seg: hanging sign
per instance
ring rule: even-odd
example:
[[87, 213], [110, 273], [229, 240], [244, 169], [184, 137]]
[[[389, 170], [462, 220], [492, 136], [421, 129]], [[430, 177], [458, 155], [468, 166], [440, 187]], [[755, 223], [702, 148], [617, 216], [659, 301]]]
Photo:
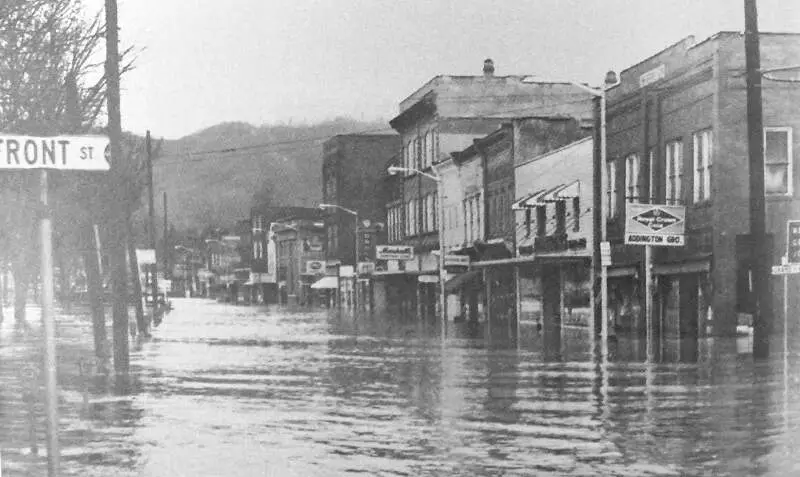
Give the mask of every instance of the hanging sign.
[[102, 136], [65, 136], [39, 137], [15, 135], [0, 135], [0, 169], [43, 169], [66, 170], [107, 171], [111, 168], [108, 160], [110, 143], [108, 137]]

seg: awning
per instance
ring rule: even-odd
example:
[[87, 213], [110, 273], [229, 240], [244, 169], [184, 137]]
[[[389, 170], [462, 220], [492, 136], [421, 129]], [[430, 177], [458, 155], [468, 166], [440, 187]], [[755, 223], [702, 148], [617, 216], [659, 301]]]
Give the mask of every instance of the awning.
[[311, 285], [311, 289], [338, 289], [338, 278], [334, 276], [325, 276]]
[[468, 283], [476, 279], [481, 276], [482, 272], [477, 270], [471, 270], [460, 274], [452, 278], [445, 283], [445, 291], [448, 293], [452, 293], [461, 288]]

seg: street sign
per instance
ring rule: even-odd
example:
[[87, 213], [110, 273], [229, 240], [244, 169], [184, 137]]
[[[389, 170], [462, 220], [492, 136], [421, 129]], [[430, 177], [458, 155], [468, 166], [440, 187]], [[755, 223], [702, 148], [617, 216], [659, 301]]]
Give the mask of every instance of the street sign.
[[0, 169], [40, 169], [106, 171], [110, 169], [110, 165], [107, 159], [109, 144], [109, 139], [104, 136], [66, 136], [40, 137], [13, 135], [0, 135]]
[[683, 246], [685, 242], [685, 206], [672, 206], [656, 204], [644, 204], [626, 203], [626, 212], [625, 243], [635, 245], [672, 246]]
[[781, 275], [796, 274], [800, 273], [800, 263], [792, 263], [787, 265], [776, 265], [772, 266], [772, 275]]
[[789, 263], [800, 263], [800, 220], [789, 220], [787, 223], [787, 255]]
[[381, 260], [395, 260], [406, 261], [414, 259], [414, 250], [412, 246], [394, 245], [378, 245], [376, 248], [376, 259]]
[[466, 255], [462, 255], [446, 254], [445, 257], [445, 266], [459, 266], [468, 267], [470, 264], [470, 257]]

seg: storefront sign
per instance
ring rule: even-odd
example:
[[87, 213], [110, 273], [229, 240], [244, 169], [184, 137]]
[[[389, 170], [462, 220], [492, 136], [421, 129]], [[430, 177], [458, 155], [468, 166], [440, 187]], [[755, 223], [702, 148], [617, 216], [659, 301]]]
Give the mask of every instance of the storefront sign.
[[787, 223], [787, 255], [789, 263], [800, 263], [800, 220], [789, 220]]
[[375, 272], [375, 262], [358, 262], [358, 275], [369, 275]]
[[404, 260], [406, 261], [414, 259], [414, 251], [412, 246], [386, 245], [380, 245], [376, 247], [376, 259], [381, 260]]
[[644, 87], [650, 84], [657, 82], [665, 77], [665, 65], [661, 65], [642, 74], [639, 78], [639, 86]]
[[325, 261], [319, 260], [310, 260], [306, 262], [306, 274], [313, 275], [324, 274], [326, 269], [326, 265]]
[[625, 244], [636, 245], [667, 246], [685, 246], [685, 207], [654, 204], [642, 204], [626, 203], [626, 212]]

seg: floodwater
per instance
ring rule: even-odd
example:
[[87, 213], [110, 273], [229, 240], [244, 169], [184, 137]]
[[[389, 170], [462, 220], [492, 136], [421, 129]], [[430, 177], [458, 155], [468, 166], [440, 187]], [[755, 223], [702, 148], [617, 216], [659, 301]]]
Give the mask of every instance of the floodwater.
[[[783, 341], [778, 337], [772, 359], [754, 365], [746, 340], [704, 342], [698, 347], [669, 342], [654, 363], [643, 362], [640, 344], [622, 340], [611, 345], [608, 358], [598, 357], [581, 331], [568, 329], [545, 344], [540, 333], [532, 328], [516, 343], [497, 335], [478, 336], [455, 326], [444, 341], [434, 326], [387, 317], [354, 317], [326, 310], [287, 311], [276, 308], [235, 306], [199, 299], [180, 299], [149, 341], [133, 345], [130, 379], [116, 380], [78, 370], [91, 356], [90, 318], [81, 312], [59, 313], [61, 474], [79, 476], [510, 476], [514, 475], [565, 476], [800, 475], [800, 431], [800, 360], [796, 353], [783, 354]], [[3, 477], [46, 475], [43, 406], [39, 363], [41, 351], [36, 309], [29, 309], [29, 327], [15, 325], [7, 309], [0, 330], [0, 446]]]

